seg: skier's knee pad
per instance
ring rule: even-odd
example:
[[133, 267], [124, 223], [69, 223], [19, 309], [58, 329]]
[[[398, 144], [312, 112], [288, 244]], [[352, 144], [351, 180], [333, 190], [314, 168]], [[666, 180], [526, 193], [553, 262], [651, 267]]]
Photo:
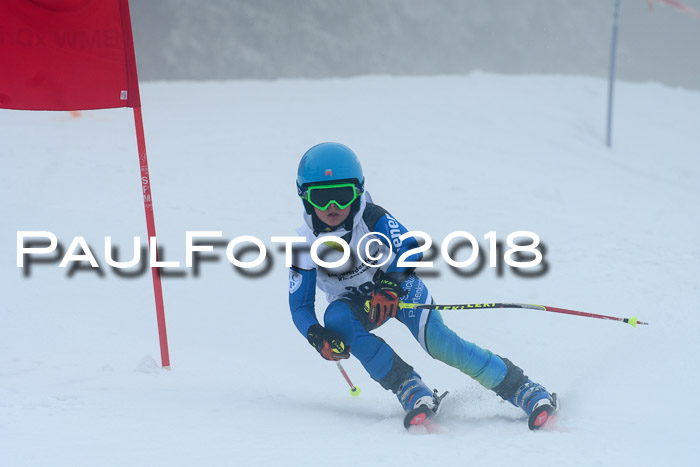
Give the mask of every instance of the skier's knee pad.
[[506, 366], [507, 370], [506, 374], [502, 382], [492, 389], [496, 394], [505, 400], [512, 398], [520, 387], [528, 381], [527, 377], [524, 373], [522, 369], [513, 364], [510, 360], [499, 356]]

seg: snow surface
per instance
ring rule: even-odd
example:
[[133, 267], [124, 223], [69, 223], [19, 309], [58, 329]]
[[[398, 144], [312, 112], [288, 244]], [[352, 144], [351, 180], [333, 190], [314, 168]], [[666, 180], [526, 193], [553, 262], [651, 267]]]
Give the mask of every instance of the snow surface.
[[[613, 151], [604, 148], [605, 81], [591, 78], [473, 74], [461, 77], [343, 79], [142, 84], [142, 98], [159, 244], [165, 247], [165, 259], [184, 263], [186, 230], [222, 230], [226, 239], [253, 234], [268, 243], [273, 267], [260, 277], [245, 277], [225, 260], [224, 247], [217, 247], [218, 261], [202, 262], [199, 278], [183, 267], [181, 277], [164, 278], [164, 293], [173, 370], [161, 371], [150, 273], [129, 279], [118, 277], [104, 262], [104, 237], [110, 235], [127, 258], [134, 236], [146, 236], [132, 113], [125, 109], [68, 114], [0, 111], [1, 278], [3, 300], [0, 309], [0, 466], [291, 465], [454, 465], [583, 466], [698, 465], [698, 341], [699, 263], [700, 93], [649, 84], [618, 83]], [[494, 229], [501, 240], [516, 229], [537, 232], [546, 246], [547, 275], [529, 279], [485, 268], [474, 277], [459, 277], [438, 259], [438, 274], [424, 278], [437, 300], [444, 303], [511, 301], [544, 304], [649, 321], [648, 327], [527, 310], [443, 312], [446, 322], [462, 336], [513, 360], [532, 377], [560, 395], [562, 409], [554, 431], [529, 432], [523, 415], [464, 375], [428, 357], [401, 324], [393, 320], [377, 331], [436, 388], [453, 392], [443, 414], [444, 433], [416, 437], [404, 431], [396, 398], [369, 378], [356, 359], [344, 366], [363, 394], [353, 399], [336, 366], [321, 359], [293, 326], [287, 306], [287, 276], [282, 253], [268, 241], [271, 236], [292, 235], [302, 216], [293, 181], [300, 156], [310, 145], [328, 140], [345, 142], [361, 156], [371, 196], [411, 229], [427, 231], [437, 242], [453, 230], [467, 230], [479, 238]], [[84, 236], [101, 265], [101, 273], [80, 269], [71, 276], [56, 263], [32, 265], [28, 278], [16, 266], [16, 231], [52, 230], [66, 248], [74, 236]]]

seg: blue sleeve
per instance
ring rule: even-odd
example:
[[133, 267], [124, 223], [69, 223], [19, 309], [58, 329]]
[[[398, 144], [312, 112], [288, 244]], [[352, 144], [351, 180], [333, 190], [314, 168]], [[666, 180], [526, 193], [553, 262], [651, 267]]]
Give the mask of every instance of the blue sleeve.
[[289, 271], [289, 304], [294, 324], [302, 335], [306, 337], [309, 327], [315, 324], [319, 324], [315, 314], [315, 307], [314, 309], [316, 286], [316, 269], [308, 270], [292, 267]]
[[[397, 263], [400, 256], [407, 251], [420, 246], [414, 237], [409, 237], [401, 241], [398, 237], [408, 231], [405, 227], [389, 214], [385, 214], [376, 222], [374, 230], [387, 236], [391, 242], [389, 246], [396, 255], [394, 259], [390, 264], [386, 272], [389, 273], [395, 272], [406, 277], [412, 273], [415, 268], [398, 267]], [[422, 253], [415, 253], [405, 258], [406, 261], [420, 261], [422, 258]], [[382, 242], [386, 245], [386, 241], [382, 238]]]

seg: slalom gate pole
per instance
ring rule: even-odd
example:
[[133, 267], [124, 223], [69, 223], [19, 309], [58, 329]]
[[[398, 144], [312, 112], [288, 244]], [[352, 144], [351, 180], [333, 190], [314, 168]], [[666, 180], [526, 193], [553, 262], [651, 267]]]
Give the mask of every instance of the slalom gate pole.
[[[141, 179], [149, 242], [149, 250], [151, 247], [151, 243], [150, 239], [156, 237], [153, 205], [151, 195], [149, 170], [146, 150], [141, 107], [134, 107], [133, 109], [136, 131], [141, 173]], [[162, 369], [170, 369], [170, 362], [164, 308], [162, 288], [160, 272], [160, 268], [156, 267], [151, 267], [157, 319], [157, 325], [159, 338], [161, 357]], [[157, 259], [157, 250], [155, 253]]]
[[[146, 147], [137, 70], [129, 5], [128, 0], [118, 0], [127, 69], [127, 80], [128, 90], [122, 92], [122, 99], [126, 99], [126, 106], [133, 108], [137, 145], [141, 176], [141, 181], [147, 228], [149, 250], [154, 242], [150, 240], [156, 238], [153, 204], [151, 194], [151, 187]], [[162, 369], [170, 369], [170, 363], [160, 270], [158, 267], [151, 267], [155, 301], [161, 358]], [[157, 261], [157, 251], [153, 251], [154, 255]]]
[[347, 374], [342, 365], [339, 361], [336, 361], [336, 365], [350, 387], [350, 394], [354, 397], [358, 396], [360, 393], [360, 388], [354, 385]]
[[412, 308], [429, 309], [445, 311], [450, 310], [477, 309], [510, 308], [531, 309], [593, 318], [617, 321], [629, 324], [634, 327], [638, 325], [647, 325], [650, 323], [639, 321], [636, 317], [628, 318], [623, 318], [571, 310], [567, 309], [533, 304], [513, 303], [483, 303], [469, 304], [447, 305], [425, 304], [407, 304], [401, 303], [400, 308]]
[[613, 108], [615, 73], [615, 67], [616, 53], [618, 38], [618, 30], [620, 11], [620, 0], [615, 0], [611, 46], [609, 70], [608, 87], [607, 123], [606, 140], [606, 144], [608, 148], [612, 148], [612, 130]]

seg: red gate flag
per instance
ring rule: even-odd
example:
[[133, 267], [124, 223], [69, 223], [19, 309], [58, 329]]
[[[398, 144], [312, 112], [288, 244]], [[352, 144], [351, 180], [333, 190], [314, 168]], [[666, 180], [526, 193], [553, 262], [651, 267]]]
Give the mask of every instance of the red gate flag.
[[80, 110], [125, 107], [140, 107], [139, 89], [128, 5], [128, 0], [0, 0], [0, 104], [0, 108], [28, 110]]
[[[133, 107], [144, 204], [149, 239], [156, 236], [147, 157], [128, 0], [0, 0], [0, 108], [23, 110], [82, 110], [127, 107]], [[160, 273], [160, 268], [152, 267], [152, 271], [162, 365], [165, 369], [170, 367]]]

